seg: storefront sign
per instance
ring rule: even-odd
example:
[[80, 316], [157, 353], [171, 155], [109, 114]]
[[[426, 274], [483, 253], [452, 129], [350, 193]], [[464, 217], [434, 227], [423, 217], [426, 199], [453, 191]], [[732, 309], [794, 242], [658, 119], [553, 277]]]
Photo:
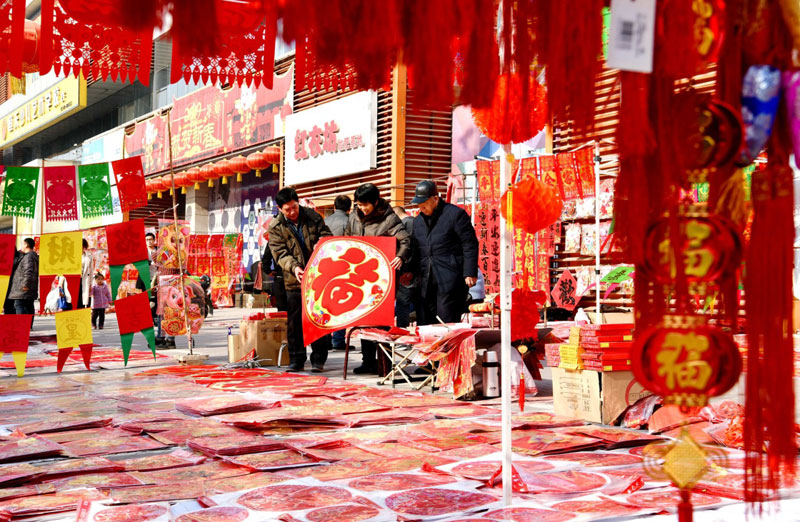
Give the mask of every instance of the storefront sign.
[[285, 162], [285, 185], [291, 185], [312, 182], [323, 179], [370, 170], [376, 168], [377, 140], [377, 93], [372, 91], [358, 93], [291, 116], [287, 120], [287, 148]]
[[0, 149], [12, 145], [37, 132], [61, 120], [82, 109], [86, 106], [86, 81], [82, 78], [67, 77], [10, 113], [3, 116], [0, 126]]
[[[293, 95], [293, 69], [289, 69], [285, 74], [274, 77], [273, 89], [250, 86], [236, 86], [223, 90], [216, 86], [208, 86], [176, 100], [168, 116], [172, 135], [172, 149], [174, 166], [178, 167], [276, 139], [284, 136], [287, 117], [292, 113]], [[167, 117], [157, 114], [148, 119], [137, 123], [133, 132], [125, 138], [127, 156], [142, 155], [145, 175], [166, 170], [169, 166], [169, 156], [167, 126]]]

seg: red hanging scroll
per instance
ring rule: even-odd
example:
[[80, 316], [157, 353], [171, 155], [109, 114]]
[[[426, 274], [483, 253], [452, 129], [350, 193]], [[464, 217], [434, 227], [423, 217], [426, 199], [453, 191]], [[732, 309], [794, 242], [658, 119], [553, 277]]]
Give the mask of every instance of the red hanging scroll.
[[58, 167], [44, 167], [43, 173], [46, 221], [65, 221], [78, 219], [77, 208], [76, 171], [74, 166], [60, 166]]
[[586, 198], [595, 196], [594, 152], [591, 147], [584, 147], [574, 153], [576, 170], [579, 180], [582, 197]]
[[112, 162], [111, 166], [115, 176], [119, 195], [122, 212], [128, 212], [134, 209], [147, 205], [147, 197], [141, 156], [136, 156]]
[[346, 237], [341, 238], [326, 238], [319, 242], [306, 267], [302, 282], [304, 300], [303, 305], [303, 325], [304, 343], [307, 345], [325, 335], [351, 326], [392, 326], [394, 322], [394, 271], [389, 264], [395, 256], [396, 240], [392, 237]]

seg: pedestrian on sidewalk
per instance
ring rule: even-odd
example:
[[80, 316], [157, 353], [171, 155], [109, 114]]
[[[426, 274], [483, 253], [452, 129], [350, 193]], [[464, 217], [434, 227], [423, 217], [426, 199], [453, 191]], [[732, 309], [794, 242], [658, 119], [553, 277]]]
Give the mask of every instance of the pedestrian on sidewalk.
[[101, 331], [104, 327], [105, 315], [105, 310], [112, 301], [110, 287], [106, 284], [104, 276], [99, 272], [94, 275], [95, 283], [91, 290], [91, 300], [92, 314], [91, 318], [93, 330], [99, 328]]
[[466, 211], [441, 199], [434, 181], [426, 180], [417, 185], [412, 203], [419, 206], [420, 213], [414, 220], [414, 235], [420, 269], [420, 290], [423, 302], [422, 318], [418, 320], [418, 324], [436, 324], [440, 318], [444, 323], [458, 323], [466, 309], [468, 290], [477, 283], [479, 243], [474, 228]]
[[[330, 229], [334, 236], [344, 236], [352, 206], [352, 201], [347, 195], [338, 195], [334, 201], [334, 213], [325, 218], [325, 223]], [[335, 350], [345, 350], [346, 329], [336, 331], [332, 333], [332, 348]]]
[[[398, 274], [404, 264], [410, 260], [411, 254], [411, 238], [402, 222], [387, 201], [380, 197], [379, 189], [373, 183], [366, 183], [359, 186], [356, 190], [354, 196], [357, 209], [350, 215], [344, 236], [387, 236], [396, 238], [397, 245], [396, 256], [391, 262], [391, 266]], [[374, 341], [361, 340], [362, 365], [354, 369], [355, 374], [367, 374], [378, 373], [377, 358], [377, 346]]]
[[[303, 301], [301, 287], [304, 270], [316, 245], [322, 237], [331, 236], [331, 232], [321, 216], [315, 210], [300, 205], [297, 192], [292, 188], [287, 187], [279, 191], [275, 200], [281, 213], [271, 221], [268, 229], [270, 249], [274, 260], [282, 269], [287, 297], [287, 339], [290, 357], [289, 371], [302, 371], [307, 358], [306, 348], [303, 341], [302, 318]], [[313, 372], [322, 372], [331, 346], [331, 336], [327, 335], [312, 343], [311, 363]]]

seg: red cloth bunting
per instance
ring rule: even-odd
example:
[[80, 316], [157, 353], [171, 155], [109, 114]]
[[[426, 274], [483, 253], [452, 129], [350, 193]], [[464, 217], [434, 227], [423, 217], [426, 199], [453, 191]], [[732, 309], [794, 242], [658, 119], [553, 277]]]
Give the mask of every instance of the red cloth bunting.
[[10, 277], [13, 268], [14, 254], [16, 247], [16, 235], [12, 234], [0, 234], [0, 275], [9, 275]]
[[316, 247], [306, 267], [302, 283], [304, 299], [303, 308], [303, 325], [304, 343], [307, 345], [325, 335], [352, 326], [392, 326], [394, 322], [394, 283], [395, 271], [388, 265], [395, 256], [396, 240], [392, 237], [324, 238]]
[[148, 259], [148, 252], [145, 240], [145, 227], [143, 219], [140, 219], [107, 226], [106, 232], [108, 247], [108, 259], [109, 265], [124, 265]]
[[148, 294], [144, 292], [116, 300], [115, 305], [120, 334], [133, 333], [153, 327], [153, 322]]
[[133, 209], [147, 205], [147, 197], [141, 155], [111, 162], [111, 166], [114, 172], [121, 205], [122, 212], [128, 212]]
[[28, 347], [32, 315], [0, 315], [0, 354], [11, 352], [28, 352]]
[[78, 219], [77, 208], [76, 171], [74, 166], [60, 166], [56, 167], [44, 167], [43, 173], [46, 221], [65, 221]]

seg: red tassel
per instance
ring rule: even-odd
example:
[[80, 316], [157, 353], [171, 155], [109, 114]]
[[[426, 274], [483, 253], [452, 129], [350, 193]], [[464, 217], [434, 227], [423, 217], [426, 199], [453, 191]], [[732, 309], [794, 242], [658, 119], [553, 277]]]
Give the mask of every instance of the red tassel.
[[678, 506], [678, 522], [692, 522], [693, 518], [693, 508], [690, 497], [691, 493], [688, 489], [680, 489], [681, 500]]
[[523, 363], [520, 367], [519, 397], [519, 402], [520, 412], [524, 412], [526, 387], [525, 386], [525, 367]]
[[467, 32], [468, 36], [461, 39], [463, 57], [460, 100], [464, 105], [470, 105], [474, 108], [482, 108], [490, 105], [496, 88], [499, 71], [499, 55], [496, 37], [496, 27], [492, 21], [496, 16], [497, 6], [495, 0], [473, 0], [473, 8], [472, 29]]

